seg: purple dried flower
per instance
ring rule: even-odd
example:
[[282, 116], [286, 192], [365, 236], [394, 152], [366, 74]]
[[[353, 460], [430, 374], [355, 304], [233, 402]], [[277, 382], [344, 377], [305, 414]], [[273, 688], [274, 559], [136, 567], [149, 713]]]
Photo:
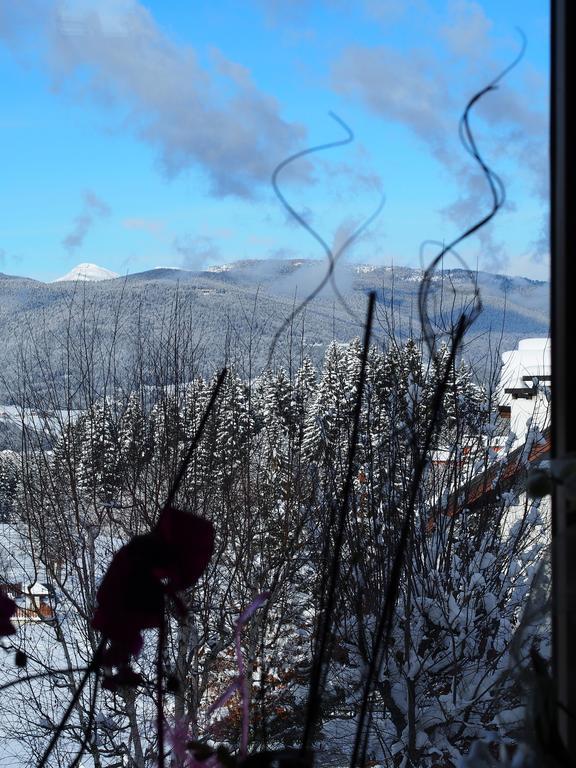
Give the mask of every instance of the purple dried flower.
[[115, 554], [97, 592], [97, 605], [92, 624], [109, 642], [101, 657], [101, 665], [122, 667], [129, 664], [130, 658], [138, 655], [142, 646], [142, 630], [163, 626], [165, 597], [176, 598], [176, 592], [193, 586], [205, 570], [212, 554], [214, 542], [214, 529], [209, 521], [172, 507], [166, 507], [161, 511], [157, 525], [150, 533], [135, 537]]
[[17, 607], [16, 602], [2, 593], [0, 593], [0, 636], [7, 636], [15, 634], [16, 630], [10, 619], [15, 614]]

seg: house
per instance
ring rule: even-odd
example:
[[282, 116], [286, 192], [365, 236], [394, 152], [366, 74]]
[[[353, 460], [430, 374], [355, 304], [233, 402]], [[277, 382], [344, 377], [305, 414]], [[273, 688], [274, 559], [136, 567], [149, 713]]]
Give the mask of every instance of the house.
[[551, 344], [549, 338], [529, 338], [520, 341], [517, 350], [505, 352], [502, 356], [502, 368], [498, 396], [498, 410], [501, 417], [509, 420], [509, 431], [513, 436], [512, 449], [525, 443], [530, 429], [545, 431], [550, 424]]
[[0, 592], [14, 600], [17, 605], [17, 610], [12, 620], [16, 623], [24, 623], [50, 620], [55, 618], [53, 590], [48, 586], [44, 569], [39, 568], [29, 550], [29, 542], [16, 525], [8, 523], [0, 523]]
[[55, 615], [51, 591], [46, 585], [36, 582], [27, 585], [20, 582], [0, 583], [0, 592], [15, 601], [17, 606], [16, 612], [11, 620], [16, 624], [38, 621], [48, 621], [54, 619]]
[[[433, 459], [436, 475], [445, 482], [448, 477], [450, 491], [437, 498], [428, 525], [431, 530], [435, 526], [434, 520], [439, 512], [452, 516], [464, 511], [473, 511], [502, 500], [507, 501], [506, 529], [524, 514], [527, 504], [526, 483], [530, 471], [539, 467], [549, 459], [551, 435], [550, 424], [551, 372], [550, 338], [527, 338], [519, 342], [517, 350], [503, 352], [501, 373], [496, 395], [498, 413], [504, 424], [503, 434], [477, 441], [474, 448], [468, 440], [456, 456], [454, 450], [437, 451]], [[549, 501], [542, 500], [544, 514], [550, 515]]]

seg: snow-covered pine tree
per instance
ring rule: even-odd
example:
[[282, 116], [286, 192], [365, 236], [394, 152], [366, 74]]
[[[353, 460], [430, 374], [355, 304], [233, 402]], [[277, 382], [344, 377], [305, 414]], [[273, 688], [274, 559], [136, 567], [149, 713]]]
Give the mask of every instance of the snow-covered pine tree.
[[235, 471], [240, 465], [243, 451], [247, 449], [252, 428], [252, 416], [249, 405], [248, 390], [246, 385], [233, 370], [228, 373], [222, 392], [217, 411], [217, 425], [216, 448], [218, 460], [216, 471], [219, 477], [226, 480], [234, 476]]
[[111, 404], [107, 398], [101, 398], [92, 403], [88, 411], [80, 419], [78, 424], [79, 446], [78, 486], [86, 499], [96, 506], [101, 504], [112, 505], [119, 503], [118, 498], [120, 486], [119, 461], [116, 426]]
[[142, 403], [142, 395], [138, 392], [131, 392], [125, 406], [118, 419], [117, 438], [119, 455], [117, 472], [123, 489], [134, 490], [138, 485], [140, 476], [150, 455], [150, 448], [147, 437], [146, 420]]
[[17, 458], [12, 451], [2, 451], [0, 454], [0, 522], [10, 522], [13, 515], [13, 511], [16, 493], [17, 477]]

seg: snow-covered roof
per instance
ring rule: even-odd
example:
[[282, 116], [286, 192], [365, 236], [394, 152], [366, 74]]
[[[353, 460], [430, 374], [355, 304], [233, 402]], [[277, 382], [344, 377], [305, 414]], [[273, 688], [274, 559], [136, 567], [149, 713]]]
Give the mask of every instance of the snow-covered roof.
[[464, 509], [470, 510], [477, 506], [482, 504], [504, 492], [508, 488], [517, 485], [519, 481], [525, 479], [530, 468], [537, 466], [543, 461], [548, 459], [550, 452], [550, 429], [548, 428], [543, 434], [528, 443], [519, 446], [509, 453], [499, 457], [490, 463], [488, 467], [472, 478], [467, 480], [464, 484], [449, 495], [443, 505], [444, 512], [450, 516], [454, 515]]
[[[445, 513], [454, 515], [464, 508], [471, 509], [525, 479], [527, 471], [549, 457], [550, 449], [550, 423], [548, 401], [545, 388], [549, 386], [551, 370], [551, 345], [548, 337], [522, 339], [516, 349], [502, 353], [503, 364], [497, 396], [498, 407], [507, 406], [510, 430], [507, 436], [489, 436], [486, 446], [491, 449], [491, 461], [474, 476], [464, 478], [460, 486], [447, 495], [445, 499], [437, 499], [438, 503]], [[435, 459], [438, 464], [456, 460], [454, 450], [437, 451]], [[544, 388], [534, 386], [534, 379], [545, 385]]]
[[507, 351], [502, 354], [502, 369], [500, 379], [498, 405], [509, 405], [512, 398], [506, 390], [532, 387], [532, 378], [549, 377], [551, 372], [551, 343], [549, 338], [539, 337], [524, 339], [520, 341], [516, 350]]
[[21, 590], [23, 594], [29, 594], [27, 595], [37, 596], [48, 595], [49, 591], [45, 585], [39, 582], [34, 582], [33, 584], [27, 585], [23, 585]]

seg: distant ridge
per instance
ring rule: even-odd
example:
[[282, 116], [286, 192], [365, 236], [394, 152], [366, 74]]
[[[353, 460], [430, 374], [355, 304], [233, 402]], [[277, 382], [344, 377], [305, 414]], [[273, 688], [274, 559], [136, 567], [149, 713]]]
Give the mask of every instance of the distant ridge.
[[[267, 259], [236, 262], [221, 271], [160, 268], [115, 278], [114, 272], [90, 265], [79, 265], [60, 281], [47, 283], [22, 277], [0, 275], [0, 403], [12, 403], [22, 385], [18, 368], [23, 350], [50, 347], [54, 352], [53, 370], [59, 370], [62, 378], [53, 387], [67, 385], [60, 363], [61, 346], [94, 333], [94, 343], [116, 346], [119, 361], [128, 361], [141, 354], [163, 354], [169, 334], [175, 332], [194, 353], [195, 363], [208, 377], [225, 363], [251, 378], [268, 364], [270, 345], [283, 322], [325, 276], [326, 264], [320, 261]], [[319, 365], [330, 341], [344, 342], [362, 336], [368, 292], [377, 291], [374, 343], [385, 347], [393, 336], [397, 342], [421, 335], [418, 313], [418, 293], [423, 274], [419, 268], [342, 264], [337, 267], [335, 277], [344, 305], [329, 283], [294, 320], [278, 340], [273, 365], [289, 366], [305, 355]], [[484, 309], [466, 336], [463, 355], [481, 370], [489, 358], [489, 350], [515, 350], [519, 339], [546, 336], [549, 331], [549, 283], [482, 272], [472, 275], [464, 270], [444, 270], [432, 276], [428, 301], [431, 320], [442, 341], [463, 306], [468, 306], [476, 284], [480, 290]], [[42, 387], [42, 367], [35, 365], [30, 369], [30, 385]], [[76, 290], [81, 279], [82, 291]]]
[[76, 266], [65, 275], [54, 280], [54, 282], [74, 281], [86, 281], [93, 282], [112, 279], [119, 277], [117, 273], [92, 263], [81, 263]]

